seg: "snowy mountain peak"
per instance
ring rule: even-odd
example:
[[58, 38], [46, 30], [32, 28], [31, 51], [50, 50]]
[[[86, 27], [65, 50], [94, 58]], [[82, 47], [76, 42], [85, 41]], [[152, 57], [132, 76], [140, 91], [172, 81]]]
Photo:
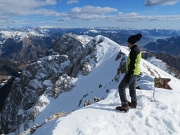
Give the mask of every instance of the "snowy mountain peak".
[[[137, 87], [138, 107], [127, 114], [120, 113], [115, 111], [114, 108], [120, 104], [118, 90], [118, 86], [124, 75], [125, 64], [129, 50], [125, 47], [119, 45], [106, 37], [99, 35], [93, 38], [71, 34], [66, 34], [57, 40], [53, 50], [56, 55], [52, 55], [39, 59], [39, 61], [32, 63], [24, 69], [20, 78], [17, 78], [13, 84], [11, 93], [6, 101], [3, 111], [0, 113], [1, 117], [1, 132], [5, 133], [12, 132], [12, 135], [20, 133], [24, 131], [30, 132], [34, 135], [44, 134], [49, 135], [57, 135], [61, 133], [68, 135], [84, 134], [89, 135], [94, 134], [105, 135], [112, 134], [117, 135], [121, 133], [126, 134], [163, 134], [167, 133], [172, 134], [179, 134], [179, 112], [179, 98], [173, 98], [180, 94], [178, 82], [179, 84], [180, 81], [157, 67], [142, 59], [141, 64], [142, 72], [137, 81]], [[171, 91], [167, 91], [163, 89], [156, 89], [155, 98], [152, 98], [154, 87], [154, 77], [162, 77], [171, 79], [170, 86], [173, 90]], [[63, 116], [46, 123], [46, 119], [62, 112], [70, 112]], [[86, 106], [87, 100], [89, 104], [93, 103], [92, 105]], [[95, 99], [100, 99], [98, 103]], [[128, 94], [128, 100], [130, 97]], [[164, 98], [165, 96], [168, 100]]]
[[31, 36], [45, 36], [42, 34], [40, 34], [35, 31], [24, 32], [16, 31], [0, 31], [1, 37], [6, 39], [11, 38], [22, 40], [22, 39], [27, 38]]

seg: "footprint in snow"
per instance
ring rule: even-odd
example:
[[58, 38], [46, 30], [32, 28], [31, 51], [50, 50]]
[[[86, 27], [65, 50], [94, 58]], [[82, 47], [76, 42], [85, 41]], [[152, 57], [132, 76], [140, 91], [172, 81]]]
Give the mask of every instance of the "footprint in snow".
[[142, 118], [143, 116], [142, 111], [138, 111], [134, 114], [138, 115], [139, 118]]

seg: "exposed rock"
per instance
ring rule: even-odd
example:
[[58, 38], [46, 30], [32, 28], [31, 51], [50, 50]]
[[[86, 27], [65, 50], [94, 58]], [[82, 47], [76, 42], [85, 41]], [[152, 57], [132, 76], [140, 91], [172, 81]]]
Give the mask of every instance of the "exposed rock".
[[[42, 101], [37, 98], [45, 92], [51, 96], [58, 96], [59, 93], [55, 93], [58, 95], [53, 95], [52, 93], [56, 92], [56, 87], [57, 83], [56, 83], [61, 75], [62, 74], [69, 74], [71, 71], [72, 66], [69, 61], [67, 56], [63, 55], [57, 55], [55, 56], [48, 56], [35, 63], [32, 63], [24, 69], [20, 77], [21, 78], [16, 78], [13, 84], [9, 95], [7, 101], [6, 99], [5, 105], [1, 113], [1, 124], [3, 131], [3, 132], [7, 133], [13, 131], [18, 128], [20, 123], [24, 122], [26, 119], [29, 121], [34, 119], [39, 113], [39, 111], [38, 106], [42, 106]], [[18, 114], [19, 110], [23, 110], [23, 114]], [[68, 89], [63, 87], [62, 86], [62, 90], [66, 91]], [[46, 84], [46, 80], [51, 80], [48, 82], [52, 82], [48, 84]], [[48, 103], [43, 103], [43, 104], [47, 104]], [[69, 81], [69, 85], [71, 85]], [[50, 92], [48, 91], [53, 90]], [[61, 82], [61, 80], [58, 81]], [[70, 86], [67, 87], [70, 88]], [[64, 84], [63, 82], [62, 85]]]
[[[87, 75], [90, 70], [88, 67], [90, 64], [88, 63], [88, 59], [82, 61], [87, 55], [91, 53], [93, 49], [92, 46], [88, 45], [85, 44], [89, 43], [85, 40], [82, 40], [82, 38], [76, 35], [72, 34], [66, 34], [62, 36], [56, 44], [55, 46], [54, 44], [54, 52], [58, 52], [60, 55], [64, 54], [68, 56], [69, 60], [71, 61], [74, 66], [72, 70], [72, 76], [74, 76], [75, 77], [79, 71], [79, 69], [82, 69], [82, 74]], [[89, 39], [88, 41], [93, 37], [86, 37]]]
[[100, 98], [94, 97], [94, 100], [86, 100], [84, 104], [84, 107], [92, 104], [96, 102], [98, 102], [102, 99]]
[[3, 76], [15, 76], [15, 75], [18, 71], [23, 69], [25, 67], [26, 63], [21, 61], [18, 62], [18, 61], [9, 60], [9, 59], [0, 58], [0, 73], [1, 77], [0, 75], [0, 81], [2, 76], [3, 79]]
[[[41, 99], [45, 97], [57, 98], [61, 93], [69, 91], [74, 87], [75, 78], [79, 74], [83, 75], [87, 75], [97, 66], [97, 62], [101, 63], [101, 59], [105, 60], [111, 57], [111, 53], [105, 54], [108, 49], [112, 51], [119, 49], [115, 46], [111, 47], [111, 43], [105, 43], [105, 48], [103, 43], [105, 38], [102, 36], [98, 36], [92, 39], [92, 37], [87, 37], [79, 36], [71, 34], [64, 34], [54, 45], [54, 49], [50, 51], [56, 55], [47, 56], [40, 59], [36, 62], [30, 63], [22, 72], [21, 76], [18, 78], [16, 78], [13, 84], [9, 95], [5, 102], [4, 107], [0, 114], [1, 127], [0, 132], [3, 133], [7, 133], [16, 131], [16, 134], [19, 134], [20, 128], [24, 127], [24, 130], [29, 129], [29, 123], [33, 123], [36, 117], [40, 112], [41, 108], [45, 107], [49, 104], [49, 100]], [[125, 59], [123, 53], [121, 53], [121, 61], [120, 68], [122, 68]], [[100, 100], [96, 97], [92, 102], [97, 102]], [[79, 101], [79, 105], [81, 105], [82, 100], [87, 94]], [[102, 50], [99, 53], [98, 50]]]
[[79, 72], [83, 75], [87, 75], [91, 71], [89, 68], [90, 64], [93, 68], [95, 66], [95, 62], [89, 63], [91, 58], [96, 57], [94, 52], [98, 41], [94, 40], [88, 43], [91, 37], [85, 40], [83, 38], [76, 35], [69, 34], [65, 34], [57, 43], [54, 47], [53, 51], [58, 53], [58, 55], [53, 55], [44, 57], [35, 62], [30, 63], [22, 72], [21, 76], [15, 79], [14, 83], [12, 85], [9, 96], [5, 102], [5, 105], [0, 115], [1, 120], [1, 126], [0, 133], [7, 133], [15, 131], [18, 131], [19, 127], [24, 123], [24, 128], [28, 129], [29, 122], [34, 120], [36, 116], [40, 113], [39, 109], [43, 106], [47, 106], [48, 102], [41, 101], [40, 96], [45, 95], [52, 97], [57, 98], [60, 93], [70, 91], [74, 87], [73, 82], [74, 78]]
[[120, 51], [116, 58], [116, 60], [120, 59], [121, 57], [121, 61], [119, 66], [117, 70], [117, 73], [114, 79], [117, 83], [118, 82], [120, 77], [120, 74], [125, 73], [126, 73], [126, 58], [125, 54]]

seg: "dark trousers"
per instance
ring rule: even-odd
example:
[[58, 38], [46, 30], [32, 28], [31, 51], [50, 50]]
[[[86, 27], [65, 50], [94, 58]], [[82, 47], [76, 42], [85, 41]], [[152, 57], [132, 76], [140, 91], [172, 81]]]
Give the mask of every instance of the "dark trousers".
[[126, 90], [125, 90], [129, 85], [129, 91], [131, 99], [131, 103], [135, 106], [137, 105], [136, 90], [136, 83], [137, 75], [135, 75], [131, 76], [129, 82], [127, 82], [127, 74], [126, 74], [119, 85], [118, 89], [119, 91], [120, 98], [122, 106], [127, 107], [128, 107], [128, 102], [126, 96]]

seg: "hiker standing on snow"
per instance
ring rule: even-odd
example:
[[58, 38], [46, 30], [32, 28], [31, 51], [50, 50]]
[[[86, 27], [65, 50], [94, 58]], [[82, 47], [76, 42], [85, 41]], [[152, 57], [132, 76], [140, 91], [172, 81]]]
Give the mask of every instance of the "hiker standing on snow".
[[[136, 86], [135, 88], [137, 76], [141, 73], [140, 68], [141, 53], [140, 49], [138, 47], [136, 42], [140, 40], [142, 36], [141, 34], [135, 34], [137, 35], [133, 35], [128, 38], [128, 47], [130, 48], [130, 52], [126, 63], [126, 70], [127, 72], [121, 82], [118, 88], [121, 102], [122, 106], [120, 106], [116, 107], [117, 110], [122, 111], [128, 112], [128, 106], [130, 106], [132, 108], [136, 108], [137, 104], [136, 91]], [[125, 89], [129, 86], [129, 91], [131, 99], [131, 102], [128, 101], [126, 97], [126, 93]]]

